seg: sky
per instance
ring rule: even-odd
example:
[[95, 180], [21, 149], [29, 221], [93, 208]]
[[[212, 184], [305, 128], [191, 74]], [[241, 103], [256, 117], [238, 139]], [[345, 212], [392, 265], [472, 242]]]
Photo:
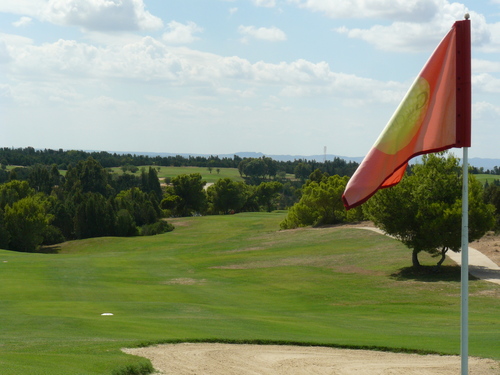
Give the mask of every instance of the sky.
[[229, 154], [239, 152], [261, 152], [268, 155], [319, 155], [326, 149], [328, 154], [357, 157], [367, 153], [432, 52], [456, 20], [461, 20], [469, 12], [472, 26], [472, 50], [473, 116], [471, 157], [500, 158], [499, 136], [500, 104], [500, 0], [480, 0], [456, 2], [444, 0], [0, 0], [0, 147], [32, 147], [37, 148], [199, 154]]

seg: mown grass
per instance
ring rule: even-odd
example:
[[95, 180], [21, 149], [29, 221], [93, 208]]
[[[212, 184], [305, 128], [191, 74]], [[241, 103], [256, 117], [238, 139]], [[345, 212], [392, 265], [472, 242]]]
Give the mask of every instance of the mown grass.
[[[243, 181], [243, 179], [236, 168], [219, 168], [219, 173], [217, 173], [217, 168], [213, 168], [211, 174], [208, 169], [204, 167], [170, 167], [160, 166], [161, 167], [152, 166], [155, 168], [159, 168], [158, 175], [159, 178], [166, 178], [164, 177], [172, 178], [184, 174], [190, 174], [197, 173], [201, 174], [203, 180], [209, 183], [213, 183], [217, 182], [220, 178], [229, 178], [236, 181]], [[120, 169], [122, 168], [110, 168], [113, 172], [120, 174], [124, 172]], [[145, 167], [147, 172], [149, 166], [139, 166], [139, 168]], [[140, 170], [135, 174], [140, 175]]]
[[[234, 215], [174, 219], [174, 232], [152, 237], [91, 239], [61, 244], [58, 254], [28, 254], [0, 251], [0, 366], [2, 374], [103, 374], [144, 367], [144, 359], [124, 354], [119, 349], [154, 342], [206, 341], [273, 343], [296, 343], [417, 352], [459, 353], [460, 283], [453, 278], [442, 281], [437, 278], [413, 277], [402, 272], [410, 263], [410, 251], [394, 240], [368, 231], [338, 227], [276, 231], [284, 213], [249, 213]], [[470, 355], [499, 359], [500, 325], [500, 286], [477, 280], [470, 280]], [[421, 259], [424, 264], [435, 264], [435, 259]], [[108, 311], [114, 316], [100, 316]]]
[[487, 184], [491, 184], [495, 181], [493, 180], [500, 180], [500, 176], [499, 175], [485, 174], [474, 174], [474, 177], [480, 182], [484, 185], [487, 181], [489, 183]]

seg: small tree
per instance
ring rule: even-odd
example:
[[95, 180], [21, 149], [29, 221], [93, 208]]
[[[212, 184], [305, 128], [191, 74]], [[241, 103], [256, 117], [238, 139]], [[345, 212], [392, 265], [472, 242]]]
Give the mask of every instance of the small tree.
[[[420, 266], [418, 255], [422, 250], [441, 257], [438, 266], [444, 261], [446, 253], [450, 249], [456, 252], [460, 251], [461, 241], [462, 174], [458, 159], [451, 155], [444, 157], [430, 154], [423, 157], [423, 164], [413, 166], [413, 175], [408, 175], [397, 185], [391, 188], [381, 190], [368, 201], [364, 205], [365, 212], [374, 223], [388, 234], [397, 238], [412, 250], [412, 266]], [[494, 224], [494, 206], [483, 203], [483, 186], [470, 174], [469, 179], [469, 242], [481, 238]]]
[[202, 176], [198, 173], [187, 175], [179, 175], [172, 179], [173, 191], [174, 195], [179, 197], [178, 203], [175, 209], [180, 216], [188, 216], [195, 212], [201, 212], [205, 210], [206, 206], [206, 195], [204, 189], [206, 182], [202, 180]]
[[248, 190], [246, 185], [242, 182], [237, 182], [228, 178], [224, 178], [218, 180], [215, 184], [209, 187], [207, 193], [212, 202], [214, 211], [217, 212], [227, 213], [232, 210], [238, 212], [245, 205], [248, 195]]
[[282, 229], [288, 229], [310, 225], [320, 225], [341, 223], [347, 219], [347, 213], [342, 202], [341, 197], [348, 180], [347, 176], [342, 177], [335, 175], [319, 182], [310, 182], [303, 187], [303, 193], [300, 201], [290, 208], [287, 217], [280, 225]]
[[44, 239], [43, 234], [46, 230], [49, 224], [51, 219], [50, 215], [46, 215], [48, 202], [44, 200], [42, 195], [35, 195], [26, 197], [17, 201], [10, 206], [8, 204], [5, 208], [4, 219], [5, 228], [9, 234], [10, 238], [10, 242], [9, 247], [13, 250], [25, 252], [31, 252], [35, 251]]

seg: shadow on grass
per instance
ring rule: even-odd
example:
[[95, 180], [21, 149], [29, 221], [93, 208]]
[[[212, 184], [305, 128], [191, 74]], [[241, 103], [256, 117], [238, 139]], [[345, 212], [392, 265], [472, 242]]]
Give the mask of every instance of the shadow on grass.
[[57, 245], [48, 245], [42, 246], [36, 251], [35, 251], [36, 253], [49, 254], [57, 254], [60, 252], [61, 248], [61, 246], [56, 244]]
[[[447, 265], [439, 267], [435, 266], [405, 267], [390, 275], [392, 278], [401, 281], [413, 280], [427, 282], [450, 281], [461, 282], [461, 270], [460, 266], [452, 265], [454, 266]], [[476, 280], [476, 278], [469, 273], [469, 280]]]

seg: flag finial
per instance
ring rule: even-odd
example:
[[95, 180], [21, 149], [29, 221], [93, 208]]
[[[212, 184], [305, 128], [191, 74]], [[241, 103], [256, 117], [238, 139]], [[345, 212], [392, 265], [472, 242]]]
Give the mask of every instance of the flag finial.
[[466, 13], [464, 16], [465, 20], [468, 20], [470, 17], [469, 13]]

